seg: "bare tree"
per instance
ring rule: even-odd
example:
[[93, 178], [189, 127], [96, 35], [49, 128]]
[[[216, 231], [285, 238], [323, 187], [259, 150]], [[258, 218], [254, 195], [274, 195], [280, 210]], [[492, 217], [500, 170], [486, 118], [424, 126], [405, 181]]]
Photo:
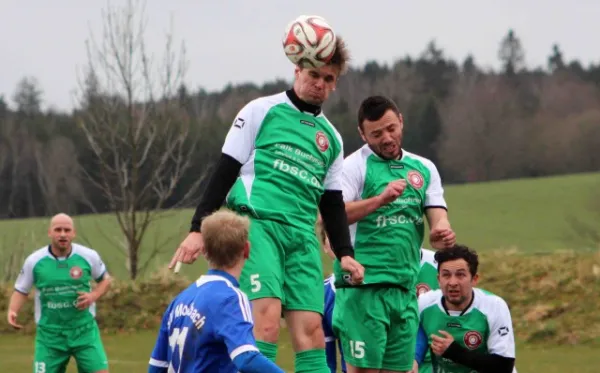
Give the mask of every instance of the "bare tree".
[[[201, 180], [199, 176], [196, 181], [176, 203], [171, 200], [184, 173], [193, 166], [193, 154], [198, 143], [198, 137], [191, 129], [190, 119], [177, 100], [177, 90], [183, 81], [187, 67], [184, 44], [178, 51], [171, 32], [167, 34], [162, 59], [153, 59], [146, 48], [145, 32], [146, 28], [144, 1], [128, 1], [122, 8], [115, 8], [109, 4], [103, 14], [103, 34], [99, 43], [92, 35], [87, 44], [88, 59], [85, 82], [80, 85], [81, 90], [79, 95], [82, 111], [78, 116], [78, 124], [83, 131], [96, 160], [95, 169], [83, 171], [104, 198], [115, 216], [123, 234], [128, 258], [126, 262], [131, 278], [135, 279], [144, 263], [139, 262], [142, 248], [149, 250], [142, 242], [150, 224], [165, 214], [160, 213], [167, 203], [173, 208], [189, 205], [198, 190]], [[146, 258], [152, 258], [157, 254], [144, 252]], [[154, 244], [153, 251], [159, 250]]]

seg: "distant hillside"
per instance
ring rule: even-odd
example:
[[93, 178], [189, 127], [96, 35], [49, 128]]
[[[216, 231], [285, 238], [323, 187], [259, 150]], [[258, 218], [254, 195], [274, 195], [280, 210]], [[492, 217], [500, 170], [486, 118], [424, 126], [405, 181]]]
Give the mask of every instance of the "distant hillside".
[[[559, 249], [571, 249], [582, 250], [595, 246], [592, 240], [579, 232], [569, 219], [576, 218], [585, 222], [586, 226], [600, 226], [600, 210], [591, 205], [595, 195], [600, 195], [600, 173], [555, 177], [459, 185], [445, 187], [451, 220], [460, 240], [482, 252], [492, 249], [506, 249], [515, 248], [527, 253], [552, 251]], [[26, 253], [47, 244], [47, 219], [0, 220], [0, 255], [4, 268], [2, 274], [9, 280], [18, 270]], [[76, 221], [80, 242], [90, 245], [99, 251], [112, 272], [122, 278], [126, 278], [125, 255], [123, 249], [123, 240], [115, 241], [108, 237], [119, 236], [118, 226], [113, 215], [89, 215], [78, 217]], [[162, 251], [147, 265], [147, 273], [167, 264], [177, 245], [187, 231], [192, 210], [166, 211], [164, 217], [153, 224], [146, 235], [144, 250], [141, 260], [145, 261], [149, 252], [156, 248]], [[201, 264], [184, 266], [183, 273], [194, 277], [203, 269]], [[331, 269], [328, 259], [325, 263], [325, 270]]]

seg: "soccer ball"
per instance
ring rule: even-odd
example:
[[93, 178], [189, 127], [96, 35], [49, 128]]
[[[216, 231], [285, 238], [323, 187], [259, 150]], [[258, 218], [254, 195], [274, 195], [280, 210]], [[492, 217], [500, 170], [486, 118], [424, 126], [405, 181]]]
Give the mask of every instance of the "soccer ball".
[[333, 29], [323, 17], [312, 15], [303, 15], [298, 17], [287, 25], [283, 39], [283, 45], [284, 51], [288, 59], [293, 63], [301, 67], [312, 68], [318, 68], [324, 66], [330, 61], [334, 54], [336, 46], [336, 35]]

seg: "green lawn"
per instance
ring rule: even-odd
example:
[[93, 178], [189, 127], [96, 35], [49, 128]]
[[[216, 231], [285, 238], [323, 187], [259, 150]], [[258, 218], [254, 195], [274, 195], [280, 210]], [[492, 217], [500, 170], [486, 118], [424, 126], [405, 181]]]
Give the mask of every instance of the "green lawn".
[[[597, 347], [591, 346], [536, 347], [519, 344], [517, 348], [517, 368], [519, 373], [563, 373], [567, 372], [588, 373], [596, 373], [600, 364], [600, 355]], [[155, 333], [141, 332], [136, 334], [105, 335], [103, 339], [108, 354], [111, 373], [138, 373], [147, 371], [147, 364], [155, 339]], [[31, 371], [33, 351], [33, 338], [29, 336], [0, 336], [0, 359], [3, 372], [27, 372]], [[289, 340], [289, 336], [283, 332], [277, 362], [286, 372], [293, 372], [293, 354]], [[67, 373], [76, 373], [74, 361], [72, 359]]]
[[[568, 219], [576, 217], [596, 227], [600, 221], [599, 204], [589, 206], [595, 195], [600, 195], [600, 173], [546, 178], [516, 180], [451, 186], [446, 187], [446, 195], [450, 211], [451, 221], [460, 240], [481, 251], [492, 249], [517, 248], [529, 252], [546, 252], [558, 249], [584, 249], [592, 245], [587, 238], [576, 235]], [[79, 216], [76, 221], [80, 242], [90, 245], [100, 252], [112, 273], [120, 277], [125, 277], [127, 272], [125, 264], [124, 239], [115, 240], [108, 237], [121, 237], [114, 215]], [[168, 262], [173, 251], [187, 231], [192, 210], [168, 211], [150, 227], [144, 241], [141, 260], [145, 261], [148, 253], [156, 248], [162, 251], [148, 266], [145, 273], [149, 273]], [[7, 256], [13, 253], [24, 253], [16, 256], [20, 260], [25, 253], [47, 244], [46, 232], [49, 218], [0, 221], [0, 260], [8, 266]], [[185, 266], [183, 274], [195, 277], [203, 268]]]

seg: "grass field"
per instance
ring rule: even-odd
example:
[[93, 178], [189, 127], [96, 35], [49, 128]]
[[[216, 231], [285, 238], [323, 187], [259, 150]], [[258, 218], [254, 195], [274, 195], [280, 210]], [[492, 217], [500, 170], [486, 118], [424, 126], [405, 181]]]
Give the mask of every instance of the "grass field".
[[[518, 360], [517, 367], [519, 373], [563, 373], [567, 372], [588, 373], [597, 373], [600, 362], [599, 346], [532, 347], [518, 344], [517, 351]], [[104, 335], [104, 341], [109, 359], [110, 373], [137, 373], [146, 372], [149, 356], [154, 344], [155, 334], [150, 332], [142, 332], [134, 334]], [[0, 353], [2, 372], [13, 372], [18, 373], [31, 371], [33, 351], [33, 337], [17, 336], [0, 336]], [[277, 364], [288, 372], [293, 372], [293, 354], [289, 341], [289, 337], [283, 333], [283, 341], [280, 345]], [[75, 363], [72, 359], [67, 373], [76, 373]]]
[[[473, 184], [447, 187], [446, 192], [452, 222], [460, 241], [475, 247], [484, 257], [488, 251], [491, 257], [484, 267], [483, 277], [494, 283], [496, 293], [510, 295], [515, 305], [515, 311], [522, 315], [520, 327], [536, 329], [536, 345], [519, 340], [517, 351], [519, 373], [597, 372], [600, 365], [600, 339], [584, 345], [557, 345], [544, 342], [544, 338], [560, 340], [557, 335], [574, 330], [596, 330], [599, 325], [593, 298], [589, 293], [600, 287], [600, 272], [596, 274], [598, 256], [570, 261], [569, 256], [562, 257], [559, 262], [546, 255], [528, 258], [542, 263], [535, 273], [524, 272], [529, 264], [515, 257], [512, 262], [496, 264], [505, 250], [530, 254], [539, 253], [551, 253], [565, 248], [579, 252], [598, 246], [588, 238], [578, 234], [568, 220], [575, 217], [595, 228], [600, 224], [599, 204], [594, 205], [594, 195], [600, 195], [600, 173], [558, 177]], [[112, 215], [76, 217], [80, 242], [91, 245], [100, 252], [112, 273], [120, 278], [127, 278], [122, 242], [111, 240], [109, 236], [118, 235], [118, 227]], [[141, 331], [133, 334], [106, 334], [104, 338], [112, 373], [146, 372], [148, 357], [154, 342], [155, 332]], [[17, 271], [21, 264], [11, 263], [5, 259], [18, 252], [25, 254], [47, 243], [46, 232], [48, 219], [0, 221], [0, 266], [14, 266]], [[147, 274], [165, 266], [177, 244], [186, 232], [192, 210], [168, 211], [152, 226], [144, 242], [145, 253], [157, 246], [164, 251], [148, 267]], [[0, 336], [0, 372], [31, 372], [33, 341], [32, 335], [4, 334]], [[287, 371], [293, 372], [293, 356], [288, 337], [283, 330], [278, 362]], [[203, 260], [197, 264], [183, 267], [182, 274], [194, 279], [205, 270]], [[331, 261], [325, 260], [325, 268], [329, 272]], [[73, 361], [68, 372], [76, 372]], [[579, 301], [584, 293], [588, 303]], [[147, 257], [142, 252], [142, 261]]]
[[[600, 221], [599, 204], [590, 206], [596, 195], [600, 195], [600, 173], [470, 184], [446, 187], [446, 196], [450, 211], [451, 221], [460, 241], [480, 250], [515, 248], [529, 252], [546, 252], [558, 249], [585, 249], [593, 244], [585, 237], [578, 236], [569, 222], [573, 217], [596, 224]], [[113, 275], [122, 278], [127, 276], [123, 238], [116, 240], [111, 237], [121, 237], [114, 215], [77, 216], [78, 241], [89, 245], [99, 251]], [[172, 253], [187, 231], [193, 210], [166, 211], [150, 228], [145, 238], [141, 252], [141, 261], [147, 260], [147, 254], [156, 248], [162, 251], [147, 267], [145, 275], [167, 264]], [[47, 244], [46, 232], [49, 218], [0, 221], [0, 261], [7, 263], [6, 256], [15, 252], [29, 253], [34, 249]], [[182, 273], [195, 278], [201, 268], [185, 266]]]

